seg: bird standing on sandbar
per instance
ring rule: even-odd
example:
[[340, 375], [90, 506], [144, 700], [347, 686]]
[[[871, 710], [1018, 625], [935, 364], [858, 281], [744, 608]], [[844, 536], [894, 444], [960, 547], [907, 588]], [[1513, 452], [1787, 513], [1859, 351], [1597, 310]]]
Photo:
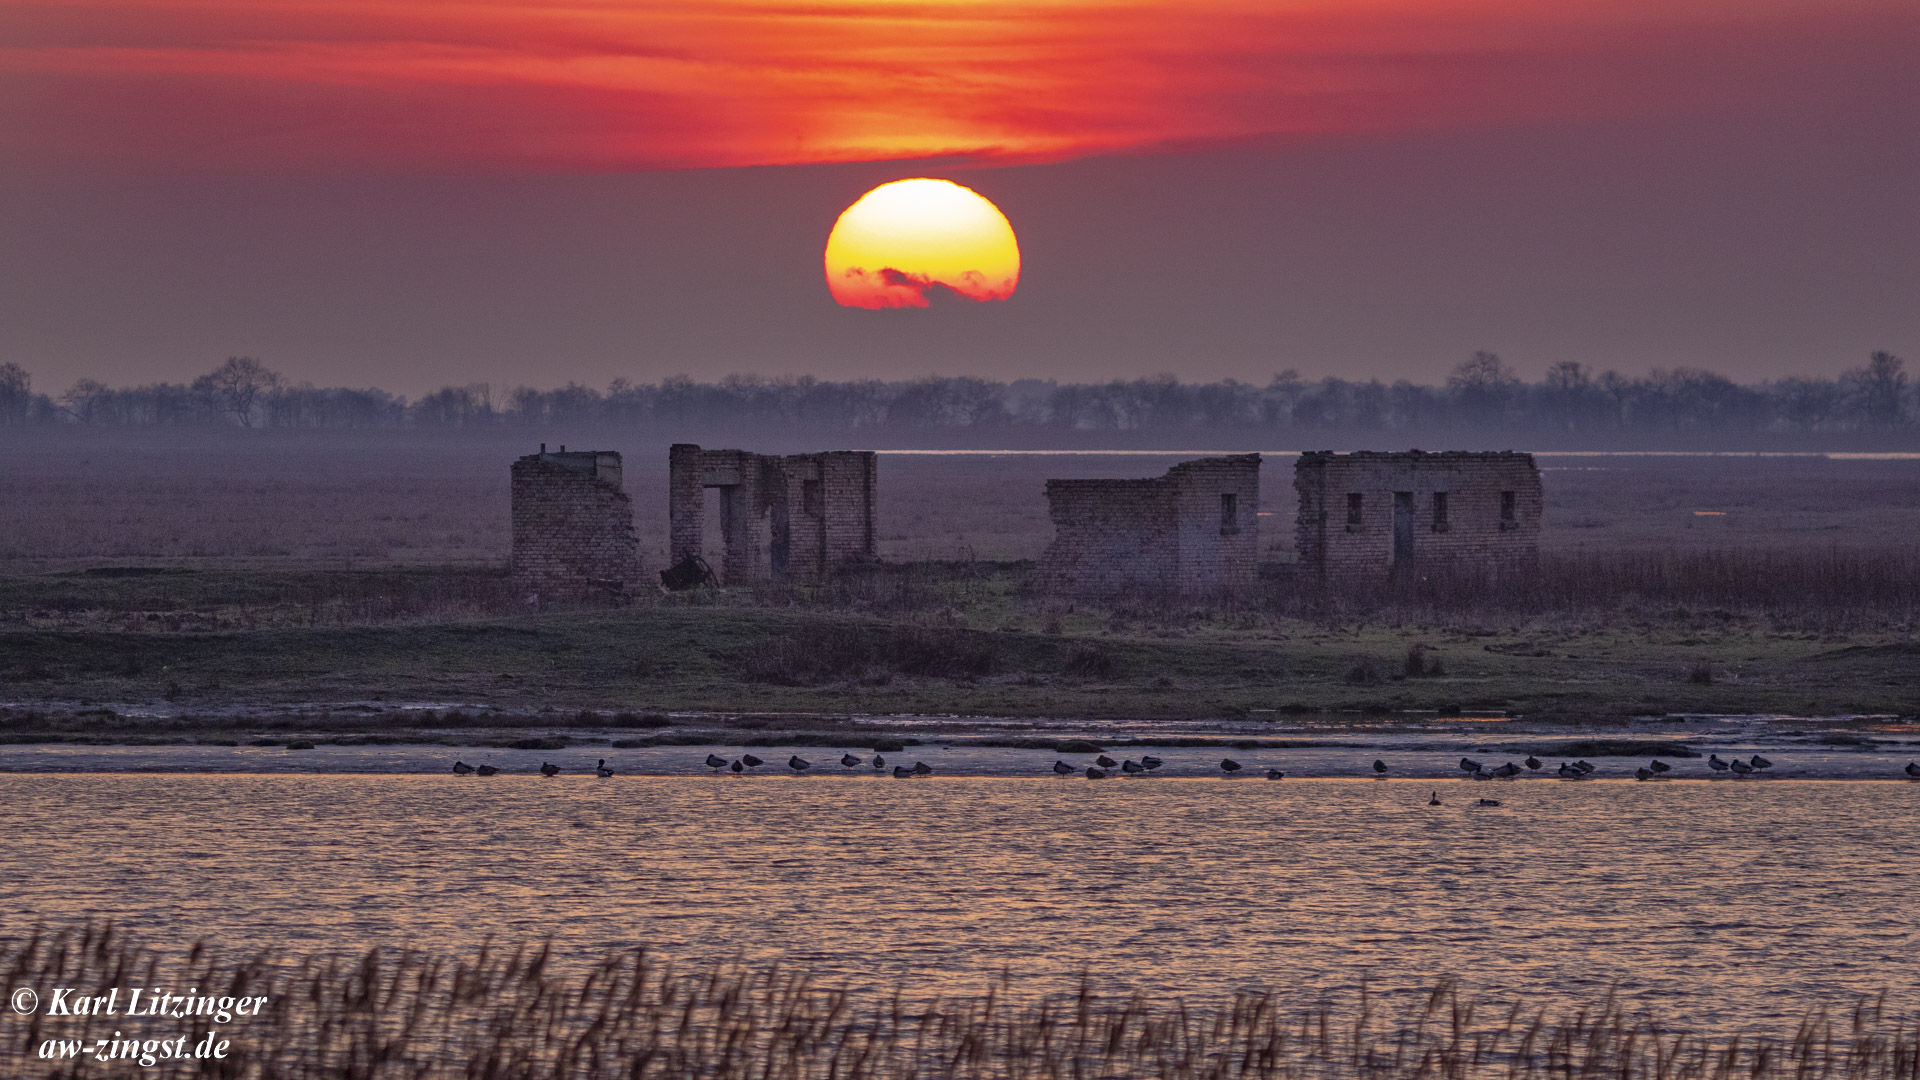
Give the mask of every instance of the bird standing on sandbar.
[[916, 774], [913, 769], [905, 766], [895, 766], [892, 771], [892, 775], [896, 778], [901, 778], [910, 777]]
[[1732, 771], [1737, 775], [1743, 777], [1752, 773], [1755, 771], [1753, 767], [1745, 761], [1735, 758], [1729, 764]]
[[1129, 758], [1123, 761], [1121, 768], [1124, 773], [1130, 776], [1136, 774], [1146, 771], [1141, 765]]
[[1569, 764], [1564, 762], [1557, 768], [1558, 775], [1567, 779], [1582, 779], [1586, 776], [1582, 771]]
[[1727, 771], [1730, 767], [1728, 763], [1718, 758], [1717, 754], [1710, 754], [1708, 762], [1709, 767], [1714, 771], [1721, 772]]
[[1470, 773], [1478, 772], [1482, 770], [1481, 763], [1463, 756], [1459, 761], [1459, 768], [1463, 771]]
[[1539, 771], [1544, 765], [1536, 757], [1530, 756], [1525, 759], [1525, 764], [1528, 769], [1534, 771]]
[[1163, 759], [1150, 755], [1142, 757], [1141, 762], [1144, 768], [1148, 770], [1156, 770], [1164, 764]]
[[1650, 762], [1649, 769], [1656, 774], [1662, 774], [1671, 771], [1671, 766], [1661, 760], [1655, 759]]
[[492, 776], [498, 773], [498, 768], [489, 764], [482, 764], [476, 770], [478, 775], [483, 777]]
[[747, 768], [754, 768], [764, 764], [763, 760], [751, 754], [744, 754], [742, 758], [740, 759]]
[[473, 773], [475, 771], [474, 767], [466, 764], [462, 761], [456, 760], [452, 768], [453, 772], [458, 775], [464, 775]]
[[1773, 763], [1769, 760], [1755, 753], [1750, 759], [1749, 764], [1756, 770], [1766, 770], [1771, 768]]
[[872, 767], [876, 769], [885, 769], [885, 762], [883, 757], [876, 753], [872, 761]]
[[744, 764], [738, 759], [732, 761], [729, 767], [731, 772], [737, 775], [744, 773]]
[[1222, 760], [1219, 767], [1223, 771], [1230, 774], [1238, 771], [1242, 768], [1241, 764], [1229, 758]]
[[916, 761], [912, 771], [919, 775], [930, 775], [933, 771], [932, 767], [922, 761]]
[[789, 768], [798, 773], [810, 768], [810, 762], [800, 758], [796, 755], [791, 755], [788, 764]]
[[1075, 768], [1061, 760], [1056, 760], [1052, 767], [1052, 771], [1059, 776], [1065, 776], [1070, 775], [1075, 772]]
[[1279, 769], [1273, 768], [1268, 768], [1266, 774], [1268, 780], [1279, 780], [1284, 779], [1285, 773]]
[[1920, 779], [1920, 765], [1910, 761], [1904, 768], [1904, 772], [1911, 778]]
[[1108, 774], [1098, 766], [1091, 765], [1086, 767], [1084, 775], [1087, 779], [1094, 780], [1106, 778]]
[[1648, 768], [1643, 766], [1636, 769], [1635, 774], [1636, 781], [1646, 781], [1652, 779], [1656, 774]]
[[550, 778], [558, 775], [561, 771], [559, 767], [548, 762], [543, 762], [539, 770], [543, 776]]
[[705, 764], [711, 769], [718, 770], [726, 767], [729, 764], [727, 760], [713, 753], [709, 753], [705, 760]]
[[1377, 775], [1384, 776], [1388, 771], [1388, 767], [1384, 761], [1380, 759], [1375, 759], [1372, 765], [1373, 772]]
[[854, 768], [861, 764], [861, 759], [850, 753], [845, 753], [839, 762], [846, 768]]
[[1096, 758], [1095, 764], [1104, 769], [1113, 769], [1118, 763], [1104, 753]]

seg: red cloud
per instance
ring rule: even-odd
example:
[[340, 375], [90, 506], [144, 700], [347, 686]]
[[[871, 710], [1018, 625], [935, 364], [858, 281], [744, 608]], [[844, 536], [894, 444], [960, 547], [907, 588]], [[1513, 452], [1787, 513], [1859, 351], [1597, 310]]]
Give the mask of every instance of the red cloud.
[[960, 155], [1041, 158], [1193, 140], [1548, 120], [1634, 112], [1769, 107], [1858, 82], [1828, 77], [1914, 37], [1910, 0], [1865, 0], [1840, 7], [1815, 0], [1576, 0], [1550, 5], [1509, 0], [1358, 0], [1320, 8], [1229, 0], [1156, 0], [1120, 7], [1083, 0], [985, 0], [955, 5], [872, 0], [669, 0], [639, 6], [602, 0], [550, 6], [458, 0], [270, 5], [213, 0], [47, 0], [9, 5], [0, 51], [0, 141], [12, 159], [198, 166], [338, 164], [599, 168], [718, 166]]

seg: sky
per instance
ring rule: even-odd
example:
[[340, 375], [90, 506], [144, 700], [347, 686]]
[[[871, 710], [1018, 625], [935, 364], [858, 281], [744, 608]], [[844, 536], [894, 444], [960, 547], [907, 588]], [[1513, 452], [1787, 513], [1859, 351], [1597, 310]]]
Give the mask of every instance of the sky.
[[[230, 355], [256, 355], [296, 380], [420, 393], [447, 382], [555, 384], [741, 373], [900, 378], [936, 373], [1091, 380], [1157, 374], [1264, 382], [1276, 372], [1437, 381], [1475, 349], [1493, 349], [1528, 376], [1564, 359], [1629, 371], [1695, 365], [1749, 380], [1856, 366], [1875, 348], [1920, 358], [1920, 8], [1905, 0], [1347, 0], [1343, 2], [879, 0], [657, 2], [0, 0], [0, 352], [54, 393], [84, 375], [114, 383], [188, 379]], [[1020, 237], [1021, 283], [1011, 300], [877, 311], [839, 308], [827, 293], [820, 256], [837, 215], [875, 184], [922, 175], [954, 179], [998, 204]]]

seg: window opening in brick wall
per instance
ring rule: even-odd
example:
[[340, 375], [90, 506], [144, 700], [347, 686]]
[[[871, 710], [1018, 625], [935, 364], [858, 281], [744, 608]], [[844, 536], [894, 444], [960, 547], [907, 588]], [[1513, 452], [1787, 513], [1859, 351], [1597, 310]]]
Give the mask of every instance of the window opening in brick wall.
[[1364, 498], [1363, 493], [1355, 492], [1347, 494], [1347, 519], [1346, 523], [1349, 531], [1357, 531], [1363, 526], [1364, 520], [1363, 516]]
[[1500, 522], [1502, 530], [1509, 530], [1518, 528], [1517, 514], [1516, 491], [1502, 491], [1501, 495], [1500, 510]]
[[1237, 495], [1232, 493], [1223, 493], [1220, 497], [1220, 532], [1225, 535], [1239, 532], [1237, 514]]
[[1437, 532], [1448, 532], [1448, 492], [1435, 492], [1433, 496], [1433, 516], [1432, 531]]
[[824, 516], [824, 506], [822, 494], [822, 482], [817, 479], [807, 479], [802, 481], [802, 492], [803, 512], [810, 517], [819, 518]]

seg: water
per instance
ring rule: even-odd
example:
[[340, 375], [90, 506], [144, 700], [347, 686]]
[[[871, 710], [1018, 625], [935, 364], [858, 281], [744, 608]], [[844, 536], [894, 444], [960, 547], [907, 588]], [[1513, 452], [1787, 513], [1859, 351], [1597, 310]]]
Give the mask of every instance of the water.
[[[1783, 780], [1757, 783], [1246, 781], [1168, 778], [1144, 782], [936, 776], [922, 779], [501, 776], [19, 773], [0, 775], [0, 925], [6, 933], [109, 916], [152, 945], [177, 949], [204, 937], [222, 951], [349, 952], [377, 944], [472, 950], [487, 936], [514, 941], [551, 935], [567, 959], [643, 942], [678, 958], [798, 962], [858, 988], [884, 989], [901, 980], [923, 992], [976, 990], [1003, 968], [1030, 988], [1065, 987], [1084, 969], [1110, 984], [1205, 1001], [1247, 986], [1304, 992], [1417, 988], [1450, 974], [1494, 998], [1592, 1001], [1612, 986], [1671, 1023], [1780, 1029], [1811, 1004], [1849, 1004], [1856, 993], [1920, 990], [1920, 931], [1913, 913], [1920, 840], [1920, 784]], [[1446, 806], [1424, 805], [1437, 785]], [[1491, 794], [1501, 808], [1467, 805]]]

